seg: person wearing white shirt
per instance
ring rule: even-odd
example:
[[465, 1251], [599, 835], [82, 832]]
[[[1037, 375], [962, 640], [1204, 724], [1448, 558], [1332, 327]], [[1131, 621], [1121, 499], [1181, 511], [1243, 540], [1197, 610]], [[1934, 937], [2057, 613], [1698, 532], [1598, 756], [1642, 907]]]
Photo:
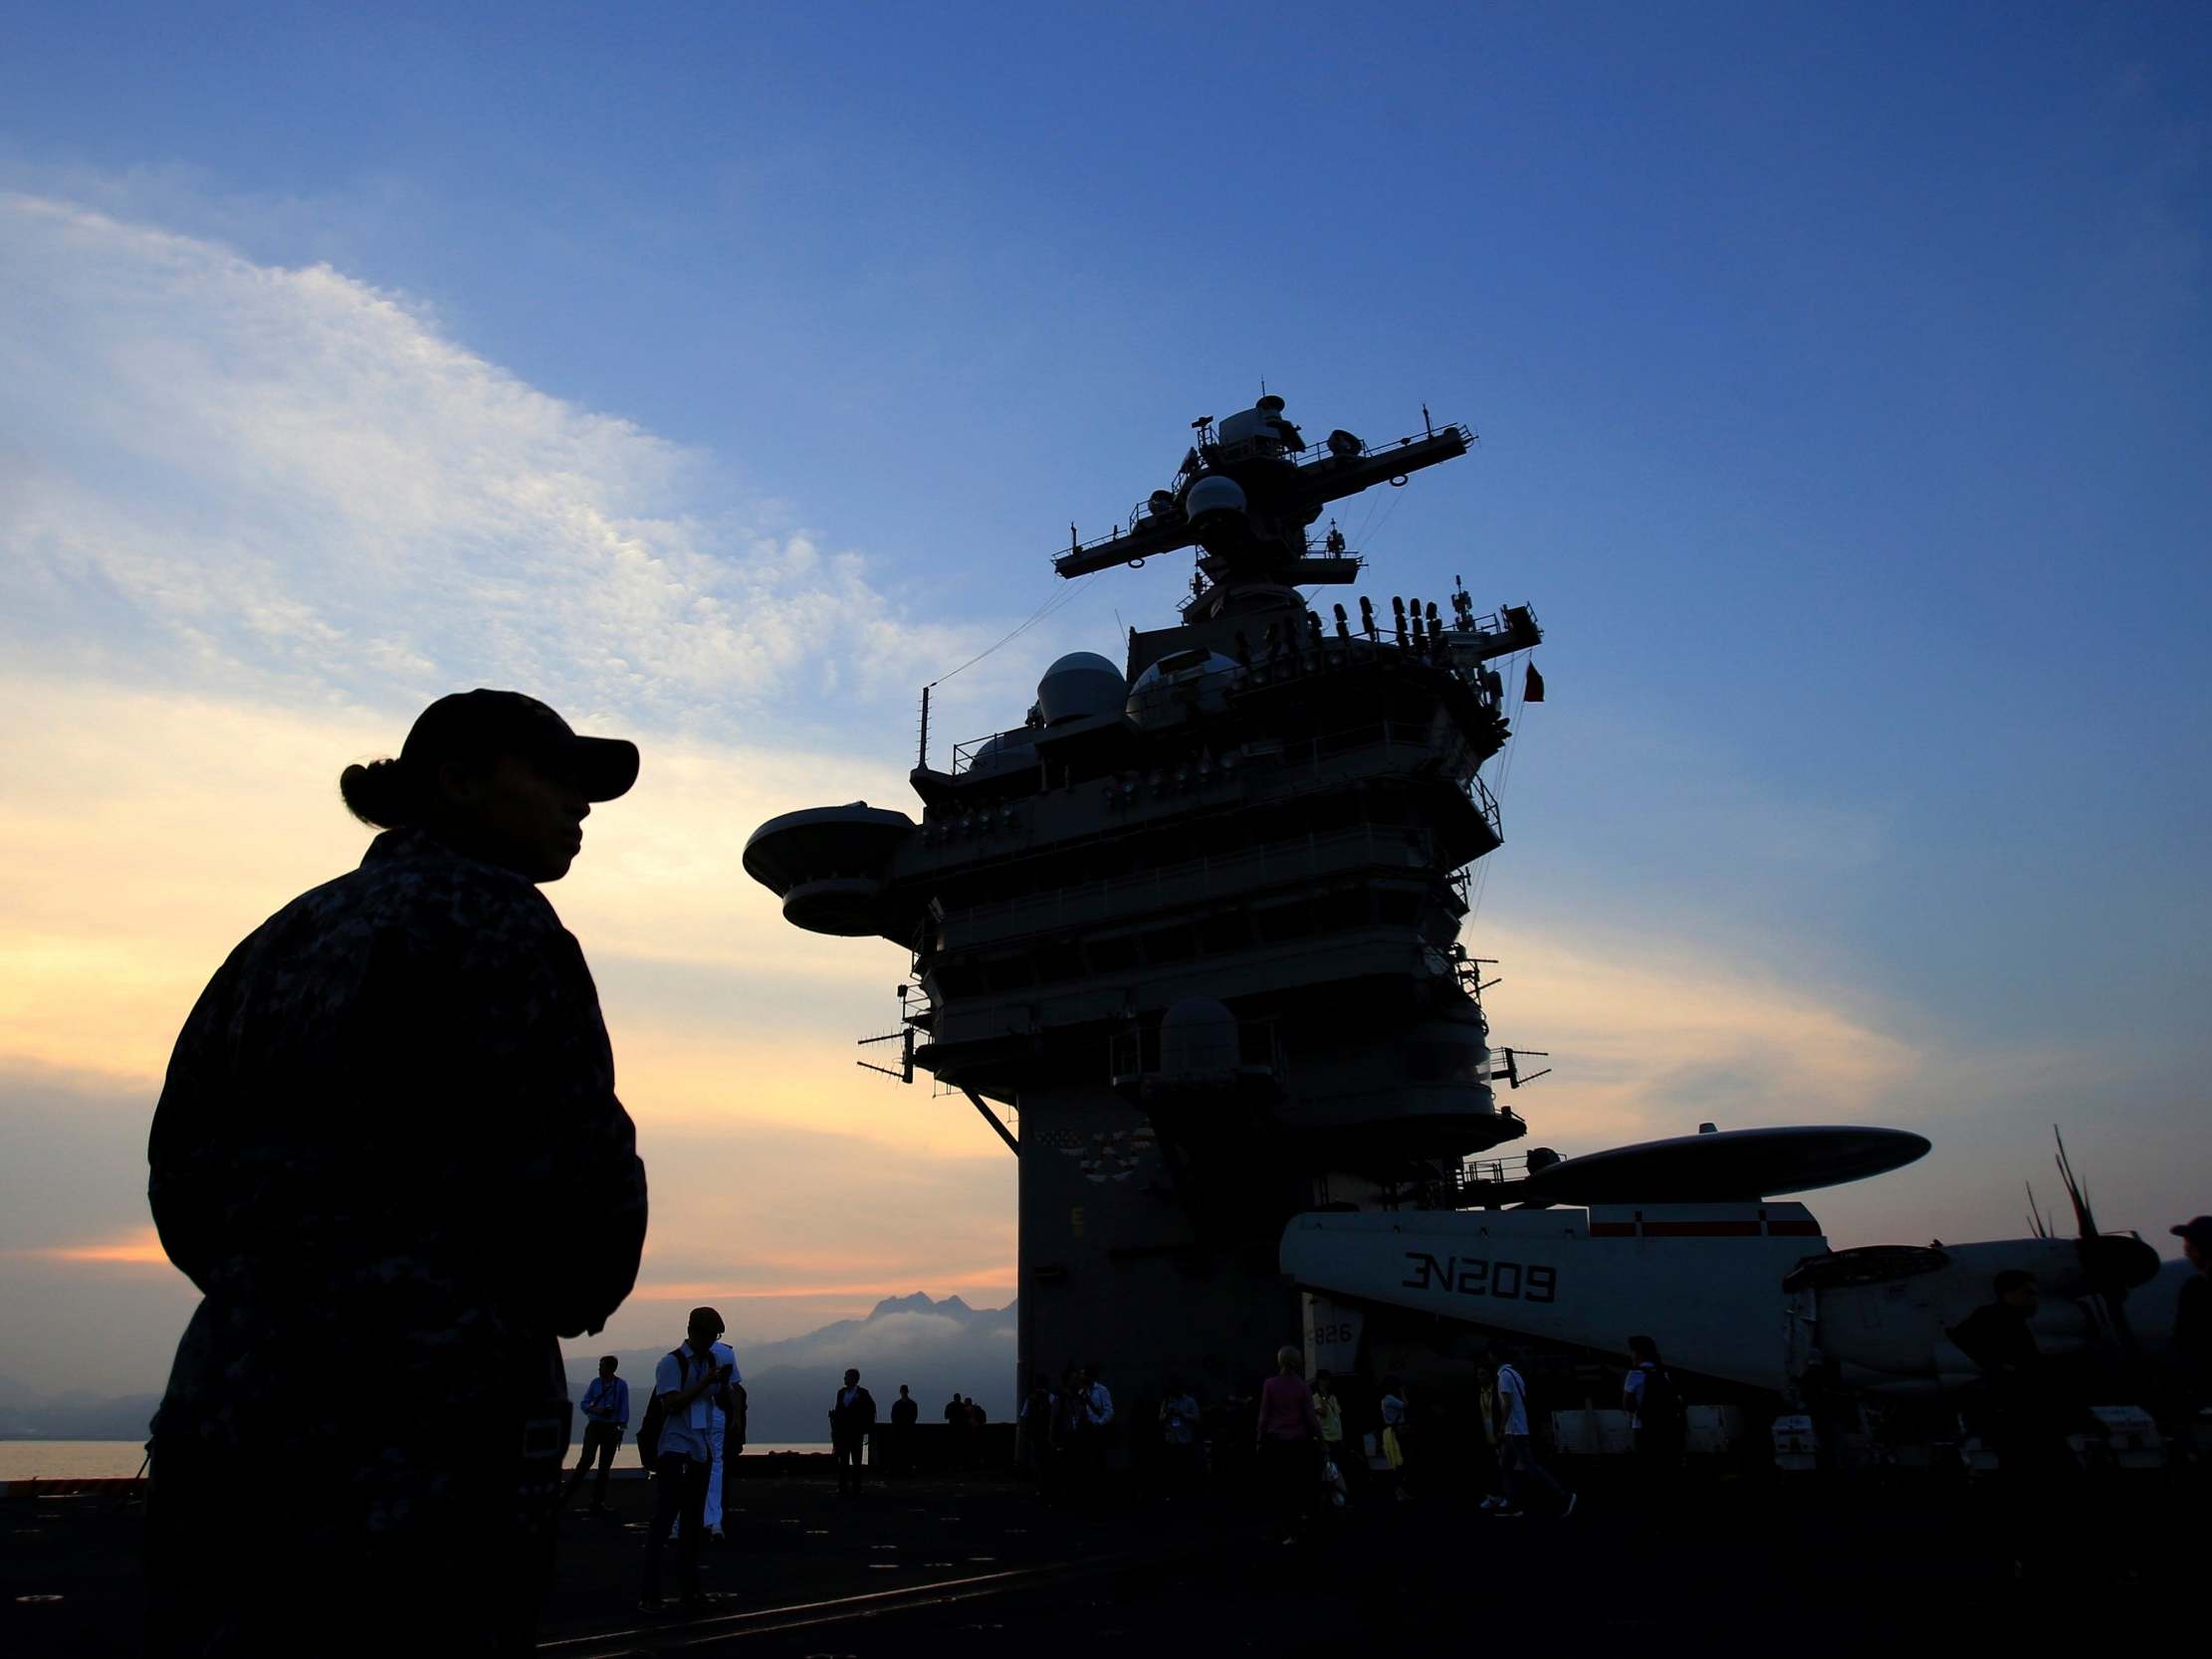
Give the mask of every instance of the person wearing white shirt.
[[1114, 1407], [1110, 1391], [1101, 1379], [1095, 1362], [1081, 1369], [1073, 1399], [1073, 1471], [1078, 1487], [1094, 1502], [1104, 1482], [1106, 1449], [1114, 1417]]
[[717, 1356], [717, 1346], [725, 1328], [721, 1316], [712, 1308], [697, 1308], [690, 1315], [686, 1343], [657, 1361], [653, 1390], [664, 1411], [653, 1466], [655, 1511], [647, 1532], [642, 1607], [650, 1612], [660, 1609], [661, 1554], [680, 1515], [685, 1525], [678, 1545], [683, 1601], [688, 1608], [703, 1603], [698, 1564], [707, 1489], [714, 1462], [710, 1421], [720, 1413], [718, 1398], [735, 1368]]
[[[723, 1493], [729, 1422], [722, 1391], [718, 1389], [710, 1393], [706, 1428], [711, 1448], [711, 1467], [703, 1510], [703, 1521], [708, 1536], [719, 1542], [723, 1540]], [[709, 1348], [715, 1364], [728, 1370], [725, 1386], [743, 1384], [733, 1347], [717, 1341]], [[670, 1537], [681, 1537], [680, 1518]]]
[[1086, 1421], [1089, 1427], [1101, 1431], [1113, 1421], [1114, 1409], [1110, 1393], [1094, 1366], [1086, 1367], [1086, 1385], [1084, 1393], [1084, 1406]]
[[1572, 1514], [1579, 1500], [1538, 1463], [1533, 1450], [1526, 1384], [1516, 1349], [1503, 1349], [1494, 1387], [1500, 1440], [1499, 1467], [1505, 1489], [1503, 1505], [1491, 1508], [1490, 1513], [1509, 1519], [1524, 1516], [1531, 1487], [1546, 1490], [1562, 1519]]

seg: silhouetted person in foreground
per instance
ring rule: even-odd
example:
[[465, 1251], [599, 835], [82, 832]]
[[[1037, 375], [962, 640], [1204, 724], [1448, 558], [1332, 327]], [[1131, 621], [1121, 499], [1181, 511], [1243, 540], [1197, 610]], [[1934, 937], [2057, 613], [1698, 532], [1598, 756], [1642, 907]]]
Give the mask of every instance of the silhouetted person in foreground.
[[870, 1392], [859, 1384], [859, 1370], [848, 1368], [829, 1412], [833, 1455], [840, 1495], [858, 1496], [864, 1485], [864, 1443], [876, 1424], [876, 1408]]
[[912, 1473], [913, 1468], [915, 1428], [918, 1421], [919, 1405], [911, 1396], [909, 1385], [901, 1384], [898, 1397], [889, 1407], [890, 1439], [889, 1472], [904, 1476]]
[[647, 1199], [593, 985], [577, 944], [538, 888], [569, 871], [591, 803], [620, 797], [636, 778], [638, 753], [629, 742], [577, 736], [551, 709], [516, 693], [478, 691], [438, 700], [416, 721], [398, 759], [345, 767], [338, 787], [354, 815], [381, 828], [358, 868], [289, 903], [232, 952], [184, 1023], [151, 1128], [149, 1201], [167, 1255], [202, 1291], [154, 1422], [148, 1535], [150, 1648], [165, 1655], [528, 1651], [551, 1553], [570, 1411], [555, 1338], [597, 1332], [633, 1286]]
[[651, 1463], [655, 1501], [646, 1541], [640, 1609], [656, 1613], [662, 1606], [661, 1558], [672, 1530], [676, 1535], [681, 1599], [688, 1611], [706, 1602], [699, 1579], [699, 1558], [715, 1453], [717, 1417], [723, 1411], [736, 1369], [732, 1351], [719, 1344], [725, 1327], [717, 1310], [701, 1306], [688, 1317], [686, 1342], [657, 1360], [654, 1387], [660, 1418]]
[[629, 1392], [627, 1382], [617, 1375], [618, 1357], [610, 1354], [600, 1357], [597, 1376], [587, 1386], [579, 1408], [585, 1419], [582, 1454], [560, 1500], [565, 1506], [597, 1459], [597, 1477], [589, 1513], [596, 1516], [605, 1514], [605, 1498], [611, 1466], [629, 1420]]

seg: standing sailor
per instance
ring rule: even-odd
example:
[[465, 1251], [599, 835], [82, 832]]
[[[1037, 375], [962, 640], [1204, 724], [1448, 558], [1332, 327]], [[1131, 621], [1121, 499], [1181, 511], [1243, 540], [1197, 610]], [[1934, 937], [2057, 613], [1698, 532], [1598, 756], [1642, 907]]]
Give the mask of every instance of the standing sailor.
[[[647, 1532], [640, 1607], [649, 1613], [661, 1610], [661, 1558], [667, 1541], [679, 1538], [680, 1594], [686, 1610], [704, 1605], [708, 1599], [700, 1584], [699, 1556], [712, 1456], [711, 1421], [720, 1415], [719, 1399], [731, 1378], [719, 1353], [724, 1324], [715, 1308], [699, 1307], [690, 1312], [685, 1342], [657, 1361], [654, 1386], [659, 1413], [658, 1438], [652, 1448], [654, 1511]], [[651, 1436], [641, 1431], [641, 1445]]]
[[[704, 1429], [711, 1455], [711, 1466], [702, 1513], [706, 1536], [719, 1542], [723, 1540], [724, 1485], [735, 1394], [743, 1383], [733, 1347], [718, 1340], [709, 1346], [713, 1365], [728, 1372], [724, 1383], [710, 1394]], [[680, 1517], [670, 1537], [681, 1537]]]
[[2047, 1366], [2031, 1327], [2040, 1306], [2039, 1288], [2032, 1273], [2010, 1268], [1993, 1276], [1994, 1299], [1945, 1333], [1983, 1374], [1981, 1426], [1985, 1443], [1996, 1452], [2000, 1470], [2009, 1476], [2056, 1462], [2060, 1453], [2048, 1397]]
[[834, 1397], [829, 1416], [839, 1496], [859, 1496], [863, 1487], [865, 1443], [873, 1431], [877, 1411], [870, 1391], [859, 1384], [860, 1371], [850, 1367], [844, 1372], [843, 1386]]
[[627, 1381], [617, 1376], [618, 1356], [610, 1354], [601, 1356], [597, 1374], [587, 1386], [579, 1408], [586, 1421], [582, 1455], [560, 1497], [563, 1507], [572, 1497], [596, 1458], [598, 1469], [590, 1515], [603, 1515], [610, 1469], [629, 1420], [629, 1393]]
[[590, 804], [622, 796], [637, 776], [634, 744], [578, 735], [548, 706], [514, 692], [480, 690], [438, 699], [416, 721], [398, 757], [344, 768], [338, 790], [354, 815], [381, 829], [357, 868], [288, 904], [232, 951], [183, 1024], [151, 1128], [149, 1201], [165, 1252], [201, 1291], [154, 1423], [147, 1528], [150, 1647], [153, 1653], [378, 1655], [418, 1648], [431, 1628], [446, 1652], [527, 1652], [550, 1566], [570, 1409], [556, 1339], [598, 1332], [633, 1286], [646, 1222], [645, 1183], [589, 970], [539, 885], [561, 879], [577, 856]]

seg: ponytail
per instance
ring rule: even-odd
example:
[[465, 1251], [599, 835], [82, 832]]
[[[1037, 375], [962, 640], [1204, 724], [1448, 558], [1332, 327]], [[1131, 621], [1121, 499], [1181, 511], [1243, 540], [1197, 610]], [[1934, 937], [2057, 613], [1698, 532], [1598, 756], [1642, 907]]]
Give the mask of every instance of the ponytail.
[[426, 819], [429, 805], [428, 792], [414, 768], [401, 759], [384, 758], [345, 766], [337, 783], [345, 806], [356, 818], [373, 827], [382, 829], [419, 827]]

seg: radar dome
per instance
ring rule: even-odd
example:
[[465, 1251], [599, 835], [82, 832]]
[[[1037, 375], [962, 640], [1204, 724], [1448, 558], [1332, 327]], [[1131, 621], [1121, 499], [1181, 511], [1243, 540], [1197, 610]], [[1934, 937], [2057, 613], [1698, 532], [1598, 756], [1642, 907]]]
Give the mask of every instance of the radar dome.
[[1232, 479], [1218, 475], [1210, 475], [1199, 479], [1192, 484], [1185, 497], [1184, 506], [1187, 518], [1194, 527], [1213, 517], [1243, 515], [1248, 505], [1243, 490]]
[[1164, 1077], [1186, 1079], [1234, 1073], [1239, 1058], [1237, 1021], [1231, 1011], [1217, 999], [1191, 996], [1174, 1003], [1163, 1016], [1160, 1028], [1160, 1066]]
[[1077, 652], [1054, 661], [1038, 684], [1037, 701], [1047, 726], [1118, 710], [1127, 698], [1127, 685], [1120, 671], [1108, 660], [1094, 653]]
[[1244, 671], [1235, 660], [1218, 654], [1194, 651], [1165, 657], [1148, 666], [1132, 685], [1126, 707], [1128, 717], [1142, 726], [1166, 726], [1191, 717], [1195, 713], [1213, 715], [1225, 709], [1229, 690], [1241, 679]]

